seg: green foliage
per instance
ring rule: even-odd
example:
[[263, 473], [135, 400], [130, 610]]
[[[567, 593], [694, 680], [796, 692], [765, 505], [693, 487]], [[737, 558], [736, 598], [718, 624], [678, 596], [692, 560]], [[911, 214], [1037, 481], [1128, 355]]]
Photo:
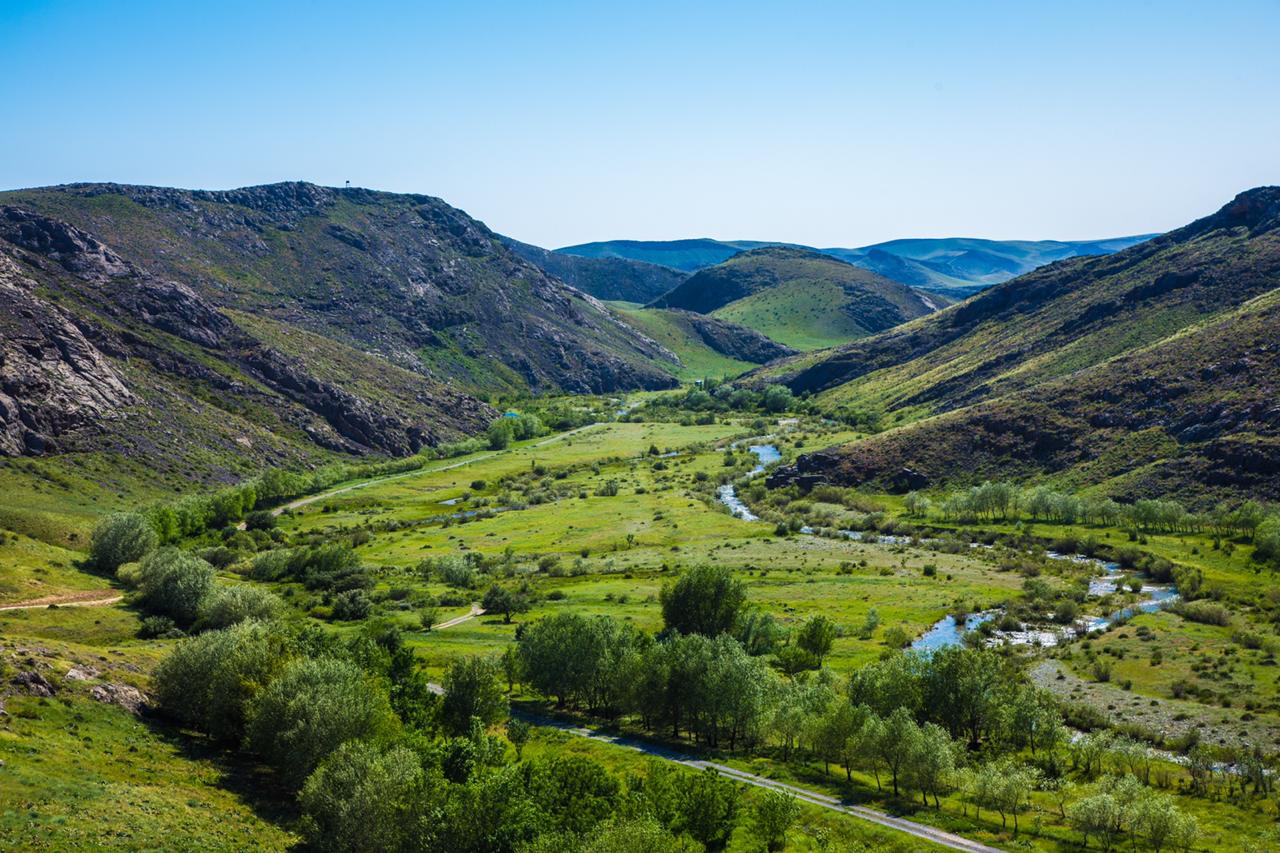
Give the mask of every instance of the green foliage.
[[299, 805], [303, 814], [302, 829], [310, 850], [339, 852], [360, 851], [371, 853], [409, 849], [417, 833], [416, 818], [434, 793], [417, 756], [404, 746], [385, 749], [363, 741], [349, 741], [340, 745], [307, 779], [299, 795]]
[[783, 791], [767, 790], [757, 800], [753, 816], [753, 823], [757, 836], [764, 841], [767, 849], [771, 851], [782, 850], [786, 845], [786, 835], [800, 815], [800, 808], [796, 796]]
[[524, 766], [526, 781], [525, 785], [535, 803], [546, 813], [555, 816], [556, 829], [579, 835], [589, 832], [615, 812], [620, 802], [621, 788], [619, 780], [594, 761], [578, 756], [567, 755], [532, 761]]
[[224, 742], [239, 743], [244, 731], [247, 705], [280, 670], [291, 654], [284, 637], [277, 629], [255, 622], [242, 622], [224, 630], [210, 631], [178, 643], [158, 667], [153, 679], [154, 691], [159, 709], [181, 722]]
[[340, 593], [334, 597], [332, 608], [332, 615], [335, 620], [342, 621], [357, 621], [367, 618], [372, 611], [372, 602], [367, 593], [362, 589], [352, 589]]
[[154, 549], [159, 542], [159, 537], [154, 527], [144, 515], [137, 513], [113, 513], [102, 519], [93, 530], [90, 546], [90, 555], [95, 565], [100, 571], [114, 572], [123, 564], [137, 561]]
[[730, 568], [723, 566], [701, 565], [687, 570], [674, 582], [663, 587], [660, 596], [664, 621], [667, 628], [682, 633], [696, 633], [711, 637], [724, 633], [733, 633], [746, 601], [746, 588], [740, 579], [736, 578]]
[[280, 772], [283, 781], [292, 788], [299, 788], [325, 757], [349, 740], [362, 739], [377, 740], [394, 733], [397, 723], [386, 694], [370, 685], [365, 674], [355, 664], [335, 659], [296, 659], [249, 702], [246, 745]]
[[501, 685], [501, 667], [498, 662], [489, 658], [472, 656], [453, 661], [446, 671], [443, 682], [444, 697], [441, 709], [441, 721], [447, 731], [457, 734], [469, 731], [473, 717], [485, 724], [494, 724], [505, 718], [508, 711], [508, 704]]
[[153, 552], [143, 559], [139, 569], [139, 586], [144, 604], [151, 610], [170, 617], [180, 624], [190, 624], [196, 620], [214, 587], [214, 570], [207, 562], [187, 552], [170, 546]]
[[809, 618], [803, 623], [796, 635], [795, 639], [797, 646], [814, 656], [820, 667], [823, 660], [830, 652], [837, 636], [837, 627], [833, 621], [822, 615], [817, 615]]
[[229, 586], [215, 586], [202, 600], [199, 611], [198, 627], [203, 630], [226, 628], [247, 620], [269, 621], [281, 611], [282, 603], [278, 596], [262, 588], [246, 584]]

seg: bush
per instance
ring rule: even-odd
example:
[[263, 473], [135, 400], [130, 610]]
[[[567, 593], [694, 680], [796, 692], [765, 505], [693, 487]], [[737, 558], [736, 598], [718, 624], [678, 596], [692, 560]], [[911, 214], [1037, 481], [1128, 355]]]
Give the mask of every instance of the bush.
[[364, 590], [348, 590], [336, 596], [332, 605], [332, 618], [341, 621], [353, 621], [365, 619], [370, 615], [372, 608], [372, 602]]
[[246, 529], [251, 531], [256, 530], [270, 530], [276, 527], [278, 523], [278, 517], [273, 513], [266, 510], [257, 510], [247, 514], [245, 518]]
[[190, 624], [199, 616], [201, 608], [214, 583], [214, 569], [208, 563], [193, 555], [171, 546], [148, 554], [139, 567], [139, 584], [145, 606], [158, 613], [170, 616], [180, 624]]
[[696, 566], [685, 572], [672, 584], [665, 585], [661, 590], [660, 597], [664, 621], [667, 627], [685, 634], [696, 633], [710, 637], [733, 632], [746, 601], [746, 587], [726, 566]]
[[1199, 623], [1220, 626], [1227, 626], [1231, 620], [1230, 611], [1223, 605], [1200, 601], [1180, 602], [1172, 606], [1173, 611], [1185, 619]]
[[279, 670], [289, 654], [287, 645], [276, 629], [256, 622], [243, 622], [224, 630], [211, 631], [180, 642], [158, 667], [153, 682], [157, 704], [162, 711], [181, 722], [226, 742], [238, 742], [243, 734], [246, 705]]
[[157, 547], [159, 539], [155, 529], [143, 515], [136, 513], [113, 513], [99, 522], [92, 533], [90, 548], [91, 560], [100, 571], [114, 572], [123, 564], [137, 561]]
[[297, 789], [323, 760], [345, 742], [358, 739], [376, 739], [390, 735], [397, 728], [397, 721], [384, 691], [367, 681], [363, 672], [351, 662], [331, 659], [298, 659], [289, 663], [281, 674], [254, 698], [248, 707], [247, 746], [280, 772], [285, 784]]
[[244, 584], [232, 586], [215, 587], [205, 598], [200, 609], [199, 628], [208, 630], [226, 628], [247, 620], [268, 621], [278, 614], [282, 606], [281, 600], [270, 591]]
[[145, 616], [141, 621], [138, 636], [143, 639], [174, 639], [184, 635], [171, 618], [160, 615]]
[[413, 819], [425, 782], [421, 762], [413, 752], [403, 747], [396, 747], [384, 752], [376, 746], [359, 741], [350, 741], [339, 746], [307, 780], [299, 796], [299, 804], [303, 813], [302, 830], [310, 849], [320, 851], [375, 851], [408, 849], [406, 843], [418, 829]]

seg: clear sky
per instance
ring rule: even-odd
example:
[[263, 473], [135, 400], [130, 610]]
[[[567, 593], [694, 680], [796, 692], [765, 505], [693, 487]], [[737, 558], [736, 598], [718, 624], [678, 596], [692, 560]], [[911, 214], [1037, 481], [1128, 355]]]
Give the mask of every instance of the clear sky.
[[900, 237], [937, 236], [1080, 239], [1169, 229], [1215, 209], [1241, 189], [1280, 181], [1280, 0], [1217, 2], [685, 2], [681, 3], [429, 2], [52, 2], [0, 0], [0, 188], [96, 179], [214, 189], [293, 179], [438, 195], [513, 237], [548, 246], [615, 238], [656, 239], [703, 236], [849, 246]]

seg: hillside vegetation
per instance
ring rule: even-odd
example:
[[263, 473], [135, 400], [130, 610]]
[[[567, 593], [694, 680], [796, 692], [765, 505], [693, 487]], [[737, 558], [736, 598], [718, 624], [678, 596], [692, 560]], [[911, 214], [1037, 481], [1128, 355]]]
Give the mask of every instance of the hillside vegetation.
[[819, 459], [801, 460], [802, 473], [847, 481], [932, 483], [945, 478], [1055, 473], [1083, 484], [1104, 484], [1122, 498], [1182, 490], [1224, 493], [1251, 490], [1275, 499], [1280, 468], [1280, 411], [1274, 406], [1278, 377], [1274, 339], [1277, 318], [1275, 289], [1280, 285], [1280, 189], [1268, 187], [1244, 193], [1214, 215], [1109, 257], [1063, 261], [999, 286], [930, 317], [827, 353], [810, 355], [770, 370], [796, 393], [815, 393], [828, 406], [868, 407], [893, 414], [893, 423], [941, 415]]
[[802, 350], [831, 346], [886, 329], [930, 312], [935, 306], [927, 296], [854, 266], [806, 250], [785, 248], [762, 248], [743, 252], [720, 264], [697, 273], [651, 304], [656, 308], [675, 308], [707, 314], [749, 327], [782, 344]]

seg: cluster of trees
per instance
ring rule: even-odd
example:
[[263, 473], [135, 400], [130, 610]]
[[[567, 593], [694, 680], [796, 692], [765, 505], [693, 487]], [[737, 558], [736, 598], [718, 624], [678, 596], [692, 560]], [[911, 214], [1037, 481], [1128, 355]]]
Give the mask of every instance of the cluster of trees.
[[661, 395], [652, 399], [635, 412], [638, 417], [665, 415], [674, 410], [689, 412], [716, 413], [730, 412], [779, 414], [785, 412], [809, 411], [809, 404], [798, 401], [787, 387], [775, 384], [769, 385], [760, 390], [735, 386], [717, 379], [707, 378], [683, 392]]
[[1123, 526], [1144, 532], [1209, 533], [1218, 536], [1238, 535], [1253, 538], [1264, 525], [1280, 532], [1280, 517], [1268, 514], [1265, 506], [1250, 500], [1232, 508], [1223, 504], [1208, 512], [1192, 513], [1177, 501], [1151, 499], [1123, 505], [1108, 498], [1093, 496], [1081, 497], [1040, 486], [1024, 489], [1011, 482], [987, 482], [963, 490], [951, 492], [934, 501], [919, 492], [909, 492], [904, 499], [904, 505], [911, 516], [926, 516], [932, 509], [947, 521], [986, 520], [1012, 521], [1025, 520], [1064, 524], [1089, 524], [1103, 526]]
[[544, 435], [549, 431], [537, 415], [525, 413], [514, 413], [501, 416], [492, 422], [486, 432], [487, 446], [493, 450], [505, 449], [513, 441], [525, 440]]
[[246, 585], [226, 586], [216, 583], [214, 567], [198, 556], [171, 546], [160, 547], [160, 537], [145, 516], [135, 513], [118, 513], [107, 516], [95, 528], [91, 542], [90, 558], [99, 570], [112, 572], [129, 587], [137, 590], [137, 600], [150, 614], [143, 622], [143, 634], [154, 636], [180, 635], [181, 629], [202, 630], [226, 627], [248, 619], [269, 618], [279, 612], [282, 602], [268, 591]]
[[[711, 771], [696, 773], [655, 762], [644, 772], [620, 777], [591, 759], [569, 755], [522, 758], [530, 727], [518, 720], [507, 720], [506, 740], [496, 733], [509, 712], [497, 662], [478, 658], [461, 659], [450, 666], [437, 696], [396, 629], [376, 623], [345, 640], [318, 628], [255, 620], [181, 641], [158, 668], [153, 684], [160, 712], [228, 749], [238, 749], [271, 769], [282, 787], [296, 796], [308, 849], [342, 851], [507, 851], [529, 853], [568, 849], [605, 852], [677, 853], [695, 842], [709, 850], [723, 849], [741, 820], [739, 787]], [[770, 849], [778, 849], [796, 815], [794, 800], [763, 797], [751, 822]]]

